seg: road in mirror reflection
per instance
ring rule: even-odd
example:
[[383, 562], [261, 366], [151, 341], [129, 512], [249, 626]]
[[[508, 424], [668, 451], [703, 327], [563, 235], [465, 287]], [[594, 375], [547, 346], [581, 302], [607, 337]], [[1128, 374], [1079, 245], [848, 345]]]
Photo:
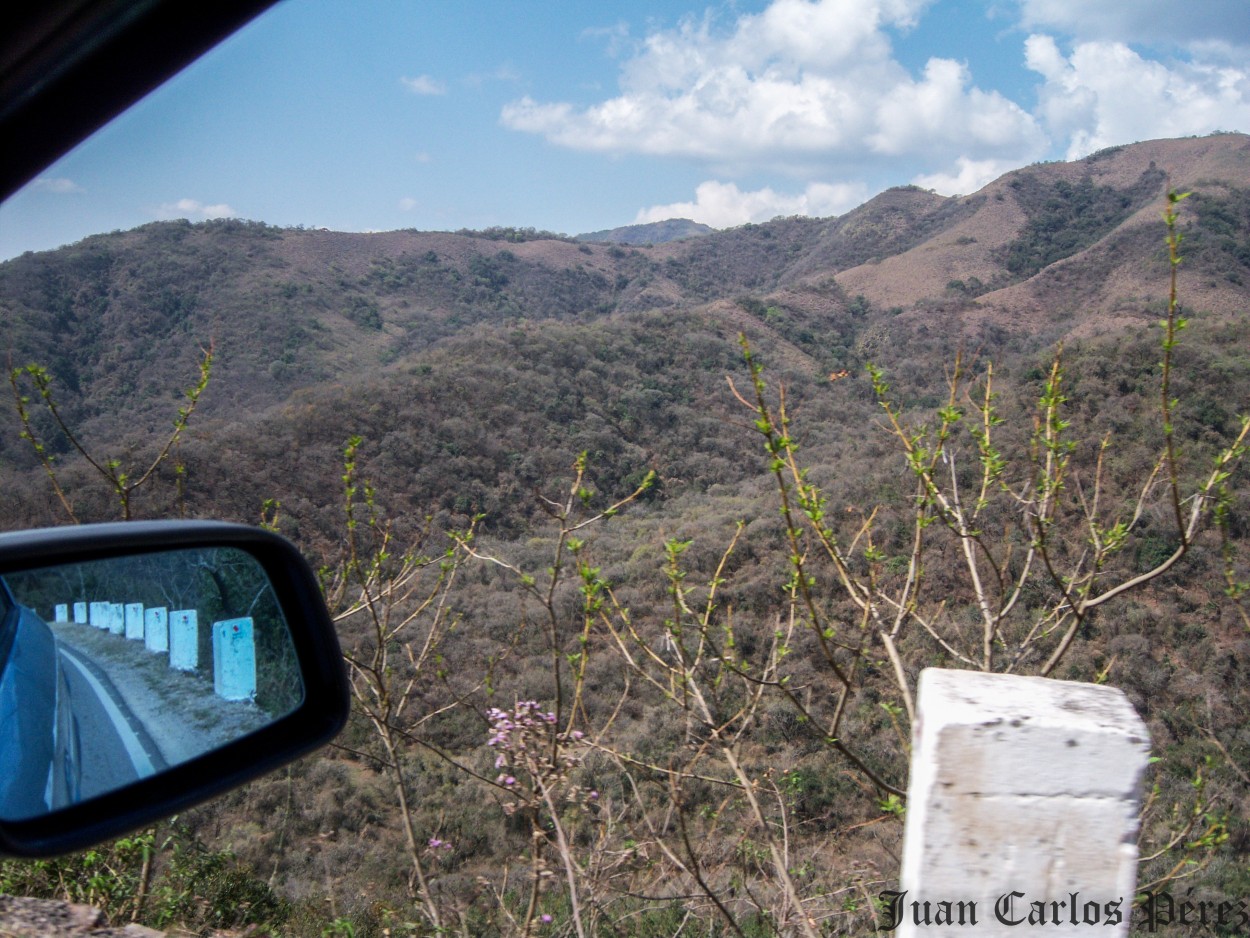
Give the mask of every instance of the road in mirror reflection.
[[165, 551], [0, 575], [0, 816], [13, 821], [33, 817], [112, 791], [236, 740], [295, 710], [303, 700], [304, 689], [286, 621], [262, 567], [250, 555], [235, 548]]

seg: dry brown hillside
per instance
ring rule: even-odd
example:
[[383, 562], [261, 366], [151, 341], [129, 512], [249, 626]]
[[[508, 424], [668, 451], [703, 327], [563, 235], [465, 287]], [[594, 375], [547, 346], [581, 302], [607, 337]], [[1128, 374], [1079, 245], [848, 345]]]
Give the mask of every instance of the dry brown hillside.
[[[1157, 297], [1161, 268], [1150, 260], [1158, 251], [1157, 225], [1166, 189], [1197, 190], [1206, 198], [1217, 198], [1250, 186], [1250, 140], [1240, 133], [1182, 140], [1160, 140], [1109, 149], [1076, 162], [1042, 164], [1009, 173], [974, 194], [953, 200], [976, 209], [930, 238], [897, 255], [839, 272], [836, 279], [849, 294], [862, 294], [880, 306], [909, 308], [922, 300], [941, 296], [952, 281], [967, 283], [975, 277], [984, 288], [969, 315], [1015, 329], [1033, 330], [1063, 317], [1074, 318], [1073, 330], [1085, 335], [1141, 318], [1150, 297]], [[1028, 226], [1055, 200], [1079, 198], [1081, 192], [1124, 192], [1123, 217], [1092, 233], [1091, 243], [1021, 279], [1006, 267], [1005, 256], [1010, 245], [1031, 233]], [[1229, 314], [1246, 306], [1242, 285], [1198, 273], [1187, 269], [1184, 288], [1192, 306]]]

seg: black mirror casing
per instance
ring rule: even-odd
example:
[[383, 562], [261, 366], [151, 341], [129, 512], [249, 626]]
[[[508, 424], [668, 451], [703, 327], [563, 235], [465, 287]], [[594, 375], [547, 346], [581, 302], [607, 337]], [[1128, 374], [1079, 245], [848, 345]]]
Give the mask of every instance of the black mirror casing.
[[4, 199], [102, 125], [271, 6], [277, 0], [215, 0], [209, 3], [189, 3], [172, 0], [7, 0], [0, 14], [0, 138], [12, 143], [0, 149], [0, 199]]
[[345, 724], [349, 708], [349, 687], [337, 637], [314, 574], [298, 551], [284, 538], [263, 529], [205, 520], [91, 525], [0, 534], [0, 577], [53, 565], [73, 564], [176, 550], [232, 548], [252, 556], [263, 570], [290, 629], [291, 640], [304, 686], [303, 700], [293, 711], [235, 741], [106, 794], [27, 820], [0, 819], [0, 854], [25, 857], [51, 856], [79, 849], [139, 827], [203, 801], [272, 770], [329, 742]]

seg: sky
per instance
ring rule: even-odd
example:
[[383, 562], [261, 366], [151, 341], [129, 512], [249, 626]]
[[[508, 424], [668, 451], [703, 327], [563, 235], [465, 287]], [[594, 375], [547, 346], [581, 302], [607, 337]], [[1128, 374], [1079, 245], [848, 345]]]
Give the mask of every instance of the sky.
[[284, 0], [49, 168], [0, 207], [0, 260], [161, 219], [239, 217], [275, 224], [352, 231], [526, 227], [571, 234], [682, 216], [720, 229], [785, 215], [840, 215], [890, 186], [913, 184], [948, 195], [971, 193], [1010, 169], [1044, 160], [1079, 158], [1105, 147], [1148, 139], [1250, 130], [1250, 6], [1243, 0], [562, 0]]

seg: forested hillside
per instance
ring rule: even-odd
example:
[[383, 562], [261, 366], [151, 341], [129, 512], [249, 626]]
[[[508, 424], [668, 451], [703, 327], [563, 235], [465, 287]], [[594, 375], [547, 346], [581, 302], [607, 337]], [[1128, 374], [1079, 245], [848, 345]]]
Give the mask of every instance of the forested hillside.
[[[96, 460], [142, 469], [160, 452], [211, 348], [210, 378], [170, 456], [130, 499], [134, 517], [198, 516], [274, 524], [322, 567], [358, 692], [358, 711], [338, 747], [181, 818], [190, 836], [240, 857], [235, 876], [272, 891], [263, 919], [311, 936], [337, 918], [359, 935], [527, 933], [670, 934], [687, 919], [707, 934], [862, 934], [875, 923], [871, 897], [896, 883], [914, 680], [929, 665], [1007, 670], [1121, 686], [1149, 724], [1158, 757], [1142, 837], [1142, 884], [1185, 871], [1203, 895], [1250, 896], [1250, 624], [1241, 607], [1247, 483], [1242, 415], [1250, 413], [1250, 137], [1227, 134], [1122, 146], [1073, 163], [1031, 165], [963, 197], [898, 187], [835, 219], [795, 217], [653, 245], [580, 242], [526, 229], [353, 234], [230, 221], [157, 223], [0, 264], [0, 331], [27, 420], [12, 403], [0, 415], [0, 525], [17, 528], [71, 521], [46, 472], [49, 464], [78, 522], [118, 518], [118, 496], [61, 432], [24, 366], [44, 368], [59, 416]], [[1174, 205], [1179, 305], [1169, 305], [1168, 191], [1192, 193]]]

